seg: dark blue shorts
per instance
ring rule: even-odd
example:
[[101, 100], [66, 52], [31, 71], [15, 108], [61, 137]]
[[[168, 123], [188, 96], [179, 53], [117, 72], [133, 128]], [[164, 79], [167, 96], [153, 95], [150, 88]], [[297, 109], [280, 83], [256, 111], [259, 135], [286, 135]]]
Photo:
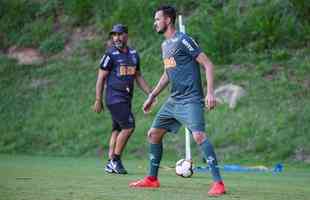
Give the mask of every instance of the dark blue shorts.
[[131, 104], [127, 102], [122, 102], [120, 103], [113, 104], [111, 105], [107, 105], [112, 117], [112, 131], [117, 130], [117, 131], [121, 131], [123, 129], [135, 128], [135, 120], [133, 115], [131, 111]]

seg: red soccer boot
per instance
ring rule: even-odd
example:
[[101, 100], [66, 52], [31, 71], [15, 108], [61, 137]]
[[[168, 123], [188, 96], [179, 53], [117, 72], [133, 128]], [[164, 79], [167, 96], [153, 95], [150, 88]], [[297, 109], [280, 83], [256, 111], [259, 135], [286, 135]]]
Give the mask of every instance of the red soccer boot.
[[160, 187], [160, 183], [158, 179], [155, 177], [150, 176], [146, 176], [145, 178], [129, 183], [129, 187], [136, 188], [156, 188]]
[[211, 187], [208, 193], [209, 196], [218, 196], [222, 195], [226, 193], [225, 189], [225, 185], [224, 185], [223, 181], [218, 181], [220, 182], [214, 182]]

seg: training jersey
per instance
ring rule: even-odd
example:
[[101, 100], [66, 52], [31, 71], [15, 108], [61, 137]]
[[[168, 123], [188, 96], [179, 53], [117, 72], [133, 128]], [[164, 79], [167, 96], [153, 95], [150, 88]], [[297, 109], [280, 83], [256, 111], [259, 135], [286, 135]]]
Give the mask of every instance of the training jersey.
[[164, 66], [171, 84], [170, 95], [170, 99], [180, 103], [195, 102], [199, 102], [203, 101], [203, 92], [200, 73], [200, 69], [199, 65], [196, 60], [196, 57], [202, 52], [198, 45], [192, 38], [185, 34], [180, 32], [176, 32], [174, 36], [166, 40], [162, 44], [162, 55]]
[[102, 70], [106, 70], [110, 72], [106, 80], [106, 88], [105, 101], [107, 105], [123, 102], [131, 102], [133, 96], [134, 82], [136, 74], [140, 70], [140, 66], [139, 56], [136, 50], [128, 47], [127, 52], [123, 52], [114, 47], [109, 47], [103, 56], [100, 62], [100, 67]]

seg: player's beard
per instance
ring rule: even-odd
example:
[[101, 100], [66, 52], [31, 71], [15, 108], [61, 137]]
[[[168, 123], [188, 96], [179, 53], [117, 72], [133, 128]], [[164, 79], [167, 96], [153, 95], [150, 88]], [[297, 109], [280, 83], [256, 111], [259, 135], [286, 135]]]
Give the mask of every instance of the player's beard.
[[115, 43], [114, 41], [114, 46], [118, 49], [122, 49], [126, 47], [126, 44], [125, 43], [120, 41], [116, 41]]
[[[167, 28], [167, 26], [164, 26], [162, 29], [158, 30], [156, 30], [159, 35], [160, 34], [164, 34], [166, 32]], [[154, 28], [156, 29], [156, 27]]]

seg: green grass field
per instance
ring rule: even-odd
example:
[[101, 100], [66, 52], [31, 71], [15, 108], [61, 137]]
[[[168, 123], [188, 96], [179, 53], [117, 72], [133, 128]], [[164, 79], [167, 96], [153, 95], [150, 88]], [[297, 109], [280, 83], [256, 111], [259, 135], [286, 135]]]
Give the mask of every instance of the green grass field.
[[[130, 200], [147, 199], [153, 200], [164, 199], [172, 200], [177, 199], [179, 200], [184, 199], [194, 200], [203, 199], [213, 199], [206, 196], [211, 179], [209, 174], [196, 173], [191, 179], [184, 179], [176, 176], [173, 170], [165, 167], [173, 165], [173, 162], [168, 162], [164, 160], [160, 171], [161, 189], [149, 189], [145, 190], [128, 188], [128, 182], [139, 178], [145, 175], [147, 168], [147, 160], [139, 160], [123, 161], [130, 173], [127, 175], [112, 175], [104, 173], [103, 168], [105, 162], [97, 158], [44, 157], [0, 155], [0, 200], [35, 200], [39, 199], [50, 200], [60, 200], [71, 199], [78, 200], [83, 199], [91, 200], [95, 199], [106, 200], [126, 199]], [[306, 168], [286, 168], [283, 173], [275, 175], [268, 173], [223, 173], [228, 190], [227, 195], [216, 199], [229, 199], [260, 200], [264, 199], [273, 200], [304, 200], [309, 199], [310, 193], [310, 170]]]

